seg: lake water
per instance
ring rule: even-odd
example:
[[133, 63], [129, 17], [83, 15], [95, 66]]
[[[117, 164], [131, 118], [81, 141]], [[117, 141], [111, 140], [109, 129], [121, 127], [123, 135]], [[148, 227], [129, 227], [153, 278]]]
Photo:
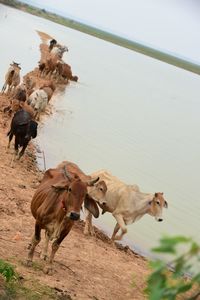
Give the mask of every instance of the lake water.
[[[64, 56], [64, 60], [72, 66], [73, 73], [79, 76], [79, 82], [68, 85], [65, 90], [55, 95], [52, 101], [55, 106], [55, 112], [40, 125], [37, 143], [45, 155], [47, 167], [53, 167], [64, 159], [76, 162], [85, 173], [90, 173], [99, 169], [106, 168], [125, 182], [130, 184], [135, 183], [139, 185], [141, 190], [145, 192], [164, 192], [165, 197], [169, 204], [169, 209], [164, 211], [164, 221], [160, 223], [156, 222], [151, 216], [146, 216], [138, 222], [128, 226], [127, 242], [136, 249], [142, 249], [144, 254], [157, 244], [158, 239], [164, 234], [182, 234], [191, 236], [200, 243], [200, 219], [199, 215], [200, 203], [199, 175], [200, 171], [200, 137], [199, 133], [200, 123], [200, 80], [199, 76], [131, 51], [100, 40], [31, 15], [0, 5], [0, 33], [1, 39], [0, 84], [3, 85], [4, 75], [10, 62], [14, 60], [22, 64], [22, 76], [35, 67], [40, 57], [39, 48], [40, 40], [36, 30], [45, 32], [54, 37], [61, 43], [69, 46], [69, 52]], [[95, 222], [110, 234], [114, 226], [115, 222], [110, 214], [105, 214]], [[42, 158], [40, 164], [43, 169]]]
[[162, 49], [193, 60], [200, 61], [199, 50], [200, 52], [200, 41], [199, 37], [200, 25], [200, 20], [199, 16], [200, 10], [200, 0], [170, 0], [166, 1], [158, 0], [126, 0], [122, 1], [118, 0], [68, 0], [23, 0], [21, 1], [73, 19], [78, 20], [104, 30], [112, 32], [121, 36], [126, 37], [135, 41], [139, 41], [155, 48]]

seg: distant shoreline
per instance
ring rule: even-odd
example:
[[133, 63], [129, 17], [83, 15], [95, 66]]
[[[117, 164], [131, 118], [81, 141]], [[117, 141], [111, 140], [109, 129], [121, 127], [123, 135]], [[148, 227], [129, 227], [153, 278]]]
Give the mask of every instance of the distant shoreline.
[[0, 3], [20, 10], [42, 18], [44, 18], [53, 22], [64, 26], [84, 33], [117, 45], [139, 53], [153, 58], [172, 65], [179, 68], [183, 69], [196, 74], [200, 75], [200, 63], [196, 62], [186, 59], [172, 53], [165, 52], [148, 46], [122, 37], [91, 26], [72, 19], [60, 16], [56, 14], [43, 9], [38, 8], [28, 4], [15, 0], [0, 0]]

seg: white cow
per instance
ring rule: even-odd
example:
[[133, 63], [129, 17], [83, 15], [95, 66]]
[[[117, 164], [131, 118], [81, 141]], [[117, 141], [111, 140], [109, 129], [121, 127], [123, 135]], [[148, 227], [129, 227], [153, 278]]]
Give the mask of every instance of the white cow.
[[50, 53], [52, 57], [53, 56], [56, 56], [59, 60], [62, 59], [64, 53], [69, 51], [67, 47], [65, 46], [61, 46], [63, 45], [56, 44], [53, 48]]
[[48, 96], [46, 92], [42, 89], [37, 89], [30, 95], [27, 102], [33, 107], [36, 113], [35, 115], [35, 119], [39, 119], [40, 115], [41, 112], [45, 111], [45, 109], [48, 103]]
[[5, 82], [2, 88], [2, 93], [4, 93], [8, 86], [8, 88], [7, 92], [9, 93], [13, 90], [11, 89], [15, 89], [18, 84], [19, 86], [20, 80], [20, 72], [21, 68], [18, 63], [14, 62], [10, 65], [10, 66], [5, 76]]
[[[138, 185], [128, 185], [121, 181], [116, 177], [111, 174], [105, 170], [100, 170], [90, 175], [93, 177], [97, 176], [106, 183], [107, 187], [107, 191], [105, 197], [105, 204], [99, 206], [103, 209], [102, 213], [109, 212], [113, 215], [117, 222], [112, 235], [112, 240], [121, 240], [123, 236], [127, 231], [126, 225], [131, 224], [138, 220], [146, 214], [153, 216], [158, 221], [163, 221], [162, 214], [163, 207], [167, 208], [168, 204], [163, 197], [163, 193], [156, 193], [152, 194], [148, 193], [144, 193], [140, 191]], [[86, 221], [84, 231], [85, 234], [93, 234], [92, 221], [92, 216], [87, 209], [85, 209], [86, 217]], [[118, 235], [116, 235], [120, 228], [122, 232]]]

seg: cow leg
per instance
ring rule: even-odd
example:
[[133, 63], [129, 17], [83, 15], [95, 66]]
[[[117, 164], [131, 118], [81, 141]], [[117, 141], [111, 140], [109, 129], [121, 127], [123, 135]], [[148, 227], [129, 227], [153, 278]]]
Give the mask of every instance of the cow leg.
[[2, 93], [4, 93], [6, 89], [7, 85], [7, 83], [4, 83], [3, 87], [2, 88]]
[[13, 133], [11, 131], [8, 133], [9, 137], [9, 141], [7, 147], [7, 151], [10, 147], [10, 144], [13, 137]]
[[52, 250], [50, 255], [49, 262], [48, 266], [44, 269], [44, 273], [51, 275], [52, 275], [53, 270], [52, 267], [55, 255], [59, 248], [62, 241], [65, 237], [68, 234], [65, 234], [62, 239], [60, 238], [61, 239], [57, 239], [53, 242], [52, 246]]
[[38, 110], [34, 109], [35, 112], [34, 117], [35, 120], [39, 121], [40, 116], [40, 112]]
[[13, 168], [13, 164], [15, 160], [17, 155], [18, 155], [18, 139], [16, 135], [15, 138], [15, 144], [14, 149], [15, 147], [15, 152], [13, 153], [10, 165], [11, 168]]
[[14, 143], [15, 154], [17, 157], [18, 151], [19, 140], [16, 134], [15, 139], [15, 145]]
[[114, 240], [116, 235], [120, 228], [119, 224], [117, 222], [114, 229], [111, 239], [112, 240]]
[[121, 234], [117, 236], [116, 235], [117, 231], [118, 233], [119, 228], [118, 229], [116, 224], [112, 237], [113, 242], [115, 240], [121, 240], [124, 234], [127, 233], [127, 229], [125, 223], [121, 214], [113, 214], [113, 215], [117, 222], [121, 230]]
[[12, 89], [12, 85], [10, 85], [9, 87], [8, 85], [7, 94], [10, 94]]
[[84, 234], [87, 235], [95, 235], [95, 233], [94, 229], [92, 225], [92, 215], [86, 208], [85, 210], [85, 216], [86, 214], [85, 221]]
[[48, 254], [47, 256], [49, 241], [49, 235], [47, 231], [45, 231], [45, 241], [44, 246], [41, 253], [40, 258], [44, 260], [47, 260]]
[[49, 260], [49, 264], [48, 265], [44, 270], [45, 273], [51, 275], [53, 270], [52, 271], [52, 266], [54, 259], [55, 255], [59, 248], [61, 243], [68, 234], [70, 231], [73, 224], [73, 222], [69, 224], [68, 224], [67, 228], [65, 228], [62, 230], [61, 231], [60, 236], [54, 241], [52, 245], [52, 249]]
[[41, 111], [38, 111], [37, 114], [37, 118], [35, 118], [37, 121], [41, 121], [40, 120]]
[[27, 147], [29, 141], [27, 140], [26, 140], [23, 145], [22, 149], [19, 154], [18, 156], [18, 160], [20, 160], [20, 159], [24, 154], [25, 150]]
[[35, 249], [35, 248], [39, 243], [41, 239], [41, 228], [40, 226], [36, 221], [35, 226], [35, 232], [30, 245], [29, 244], [29, 249], [27, 262], [27, 266], [31, 266], [32, 264], [33, 257]]

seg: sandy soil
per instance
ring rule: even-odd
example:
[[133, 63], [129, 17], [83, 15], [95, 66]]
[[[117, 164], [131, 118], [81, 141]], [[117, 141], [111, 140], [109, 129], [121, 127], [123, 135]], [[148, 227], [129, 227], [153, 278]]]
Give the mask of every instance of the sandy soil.
[[[43, 273], [44, 262], [40, 260], [39, 255], [41, 250], [42, 242], [37, 246], [33, 267], [28, 268], [22, 263], [26, 260], [27, 254], [27, 247], [34, 229], [34, 220], [30, 211], [30, 202], [35, 191], [42, 176], [36, 165], [35, 152], [33, 144], [29, 145], [22, 160], [15, 163], [12, 169], [10, 165], [13, 149], [6, 153], [6, 146], [8, 141], [6, 136], [10, 122], [10, 118], [3, 112], [3, 108], [10, 103], [6, 95], [0, 95], [1, 106], [0, 111], [0, 147], [1, 151], [0, 160], [1, 171], [0, 176], [0, 257], [10, 262], [16, 266], [16, 271], [20, 274], [23, 279], [27, 281], [35, 279], [44, 284], [54, 288], [63, 295], [67, 295], [65, 299], [76, 299], [80, 300], [89, 299], [100, 300], [145, 299], [143, 291], [145, 284], [145, 279], [148, 273], [148, 269], [146, 260], [134, 253], [127, 247], [112, 245], [109, 238], [95, 227], [96, 237], [88, 237], [84, 236], [83, 231], [84, 221], [77, 222], [69, 234], [63, 242], [55, 257], [54, 270], [54, 274], [50, 276]], [[42, 41], [40, 46], [41, 56], [44, 57], [47, 46], [45, 42], [52, 37], [38, 31]], [[37, 68], [28, 74], [36, 78], [38, 86], [43, 81], [37, 77]]]

